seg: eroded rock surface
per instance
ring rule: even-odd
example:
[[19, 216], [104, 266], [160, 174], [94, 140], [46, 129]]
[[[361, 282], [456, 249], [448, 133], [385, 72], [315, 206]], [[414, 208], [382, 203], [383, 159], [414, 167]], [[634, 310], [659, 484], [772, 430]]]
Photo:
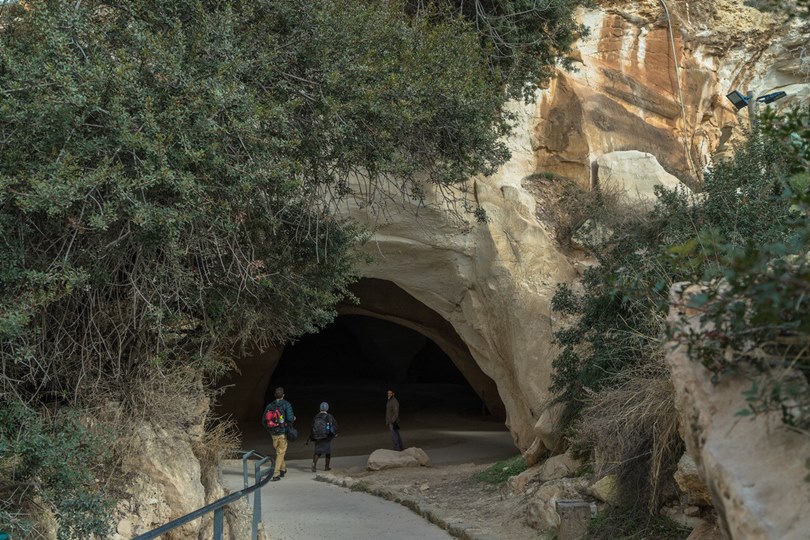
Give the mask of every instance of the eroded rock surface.
[[[688, 344], [671, 343], [667, 357], [676, 394], [676, 401], [684, 422], [686, 448], [708, 488], [722, 527], [732, 539], [806, 539], [810, 526], [810, 483], [805, 480], [807, 475], [806, 460], [810, 453], [810, 441], [806, 435], [791, 431], [783, 427], [779, 411], [748, 418], [737, 417], [737, 412], [745, 407], [743, 392], [751, 388], [751, 380], [741, 375], [723, 375], [715, 385], [708, 370], [700, 364], [691, 360], [687, 353]], [[692, 312], [681, 303], [681, 291], [678, 287], [672, 294], [673, 309], [670, 314], [670, 325], [699, 325], [699, 313]], [[701, 290], [694, 286], [685, 293]]]
[[810, 68], [804, 52], [809, 41], [800, 21], [778, 14], [763, 13], [739, 0], [668, 2], [669, 19], [662, 0], [640, 0], [632, 2], [606, 1], [579, 11], [579, 18], [591, 32], [578, 42], [572, 54], [575, 71], [562, 71], [542, 95], [540, 113], [534, 128], [538, 168], [575, 180], [584, 187], [595, 185], [595, 161], [603, 154], [618, 151], [639, 151], [654, 155], [666, 171], [687, 182], [696, 180], [714, 152], [725, 147], [730, 138], [740, 136], [739, 124], [747, 122], [746, 112], [738, 112], [724, 96], [732, 90], [751, 91], [757, 96], [783, 89], [790, 96], [777, 104], [781, 107], [806, 101], [810, 93], [807, 76]]

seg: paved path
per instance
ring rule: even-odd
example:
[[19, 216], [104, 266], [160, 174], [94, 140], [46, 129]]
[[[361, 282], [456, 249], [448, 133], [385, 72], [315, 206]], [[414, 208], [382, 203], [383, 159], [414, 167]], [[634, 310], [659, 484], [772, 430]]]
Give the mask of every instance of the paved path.
[[[298, 461], [288, 463], [288, 473], [282, 481], [269, 483], [262, 491], [262, 514], [265, 533], [269, 540], [376, 540], [380, 539], [407, 540], [419, 539], [426, 540], [452, 538], [447, 532], [421, 518], [406, 507], [360, 492], [355, 492], [327, 483], [316, 481], [309, 468], [309, 462]], [[233, 469], [236, 474], [226, 474], [226, 484], [236, 490], [242, 487], [241, 471]]]
[[[376, 540], [380, 539], [405, 540], [439, 540], [452, 538], [447, 532], [428, 522], [405, 507], [361, 492], [355, 492], [328, 483], [316, 481], [310, 469], [311, 463], [309, 459], [288, 460], [288, 473], [282, 481], [269, 483], [262, 491], [262, 519], [268, 540]], [[508, 431], [485, 431], [441, 432], [437, 430], [433, 435], [436, 445], [422, 445], [434, 464], [477, 463], [491, 462], [513, 456], [517, 453]], [[335, 456], [331, 464], [334, 471], [348, 473], [364, 469], [368, 454], [349, 456]], [[223, 471], [226, 487], [236, 490], [243, 487], [241, 462], [232, 461]], [[322, 458], [319, 462], [319, 471], [323, 466]]]

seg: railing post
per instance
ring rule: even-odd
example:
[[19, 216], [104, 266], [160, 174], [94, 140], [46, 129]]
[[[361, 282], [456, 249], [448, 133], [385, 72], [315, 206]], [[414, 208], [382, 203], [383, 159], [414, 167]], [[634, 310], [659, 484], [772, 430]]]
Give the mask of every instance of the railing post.
[[213, 540], [223, 540], [224, 526], [224, 507], [220, 507], [215, 510], [214, 513], [213, 536]]
[[[258, 540], [258, 527], [261, 520], [261, 488], [255, 491], [254, 500], [254, 504], [252, 524], [251, 540]], [[255, 464], [255, 477], [254, 482], [259, 483], [261, 476], [261, 466], [271, 458], [266, 457]]]
[[[248, 463], [247, 465], [248, 460], [255, 452], [253, 449], [245, 453], [242, 459], [243, 471], [243, 487], [246, 488], [248, 487]], [[249, 494], [247, 497], [248, 504], [249, 502]]]

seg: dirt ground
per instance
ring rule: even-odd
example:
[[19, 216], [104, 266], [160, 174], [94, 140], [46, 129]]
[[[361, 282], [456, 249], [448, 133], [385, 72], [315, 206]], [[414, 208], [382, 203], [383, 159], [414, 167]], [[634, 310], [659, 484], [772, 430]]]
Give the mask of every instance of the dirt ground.
[[[431, 520], [438, 520], [455, 535], [465, 538], [525, 540], [542, 538], [540, 532], [528, 526], [525, 518], [531, 494], [512, 495], [505, 484], [496, 486], [476, 480], [476, 475], [487, 468], [488, 464], [467, 463], [432, 466], [428, 467], [392, 469], [374, 472], [364, 471], [350, 477], [357, 482], [354, 489], [360, 489], [404, 504]], [[346, 472], [338, 470], [331, 477], [321, 476], [328, 481], [340, 482]]]

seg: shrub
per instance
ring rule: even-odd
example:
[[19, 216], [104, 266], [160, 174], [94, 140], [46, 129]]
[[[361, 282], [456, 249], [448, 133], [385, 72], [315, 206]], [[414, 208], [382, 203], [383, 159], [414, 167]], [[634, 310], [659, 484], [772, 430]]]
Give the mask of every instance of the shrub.
[[517, 475], [526, 470], [528, 466], [526, 460], [521, 456], [517, 456], [507, 460], [496, 462], [475, 475], [477, 481], [493, 485], [500, 485], [506, 482], [509, 477]]
[[[706, 174], [703, 197], [699, 205], [682, 192], [658, 190], [658, 201], [650, 213], [633, 226], [620, 229], [606, 242], [590, 246], [599, 264], [586, 270], [580, 290], [560, 285], [551, 303], [554, 310], [571, 318], [572, 323], [555, 332], [555, 339], [563, 349], [554, 362], [553, 389], [567, 405], [567, 419], [579, 418], [584, 440], [609, 450], [629, 466], [619, 474], [621, 492], [640, 495], [633, 503], [653, 513], [661, 501], [659, 483], [676, 457], [655, 439], [660, 436], [678, 446], [674, 434], [674, 411], [669, 400], [644, 414], [648, 389], [633, 382], [639, 373], [652, 373], [664, 383], [667, 371], [653, 367], [659, 365], [671, 284], [679, 281], [726, 283], [727, 297], [718, 289], [698, 300], [704, 302], [712, 295], [717, 338], [728, 341], [732, 332], [740, 352], [753, 342], [781, 344], [785, 359], [802, 368], [810, 310], [806, 308], [808, 241], [806, 199], [797, 195], [796, 168], [797, 154], [780, 139], [756, 135], [730, 160], [716, 163]], [[786, 411], [786, 418], [795, 418], [798, 411], [810, 406], [810, 396], [794, 384], [770, 385], [766, 394], [748, 400], [763, 408], [765, 398]], [[696, 356], [721, 371], [728, 366], [720, 357], [727, 343], [709, 339], [702, 350], [695, 349]], [[583, 417], [582, 409], [596, 403], [614, 408], [615, 421], [591, 406]], [[659, 423], [663, 415], [672, 415], [664, 424]], [[798, 339], [789, 349], [786, 339]]]
[[624, 370], [617, 375], [615, 384], [589, 397], [581, 415], [574, 441], [578, 447], [591, 449], [598, 458], [599, 475], [614, 474], [618, 477], [619, 495], [625, 506], [642, 508], [646, 505], [649, 512], [654, 513], [675, 489], [673, 475], [685, 447], [678, 431], [678, 417], [674, 400], [674, 391], [660, 351], [646, 364]]
[[103, 484], [95, 482], [96, 476], [108, 462], [110, 455], [111, 434], [102, 432], [74, 412], [62, 411], [55, 414], [38, 413], [19, 400], [4, 402], [0, 407], [0, 467], [3, 473], [0, 477], [0, 525], [14, 537], [36, 538], [42, 511], [39, 504], [44, 503], [50, 507], [58, 521], [57, 539], [62, 540], [85, 539], [94, 534], [104, 538], [110, 530], [113, 502]]

